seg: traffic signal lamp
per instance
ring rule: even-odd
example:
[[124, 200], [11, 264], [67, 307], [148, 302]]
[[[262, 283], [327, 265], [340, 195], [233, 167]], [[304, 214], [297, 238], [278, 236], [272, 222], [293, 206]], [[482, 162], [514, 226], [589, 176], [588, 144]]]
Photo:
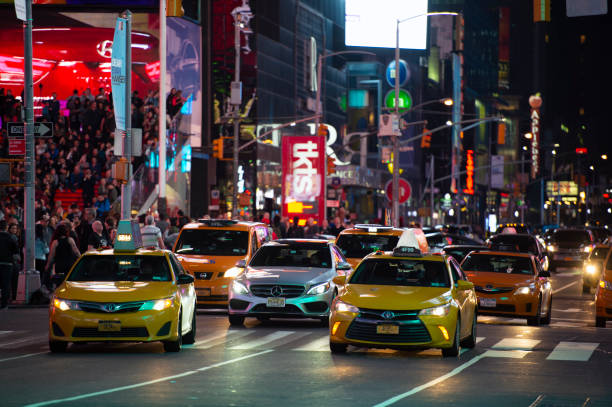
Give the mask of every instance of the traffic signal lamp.
[[317, 134], [318, 136], [322, 136], [327, 137], [328, 133], [328, 129], [326, 125], [322, 124], [320, 124], [318, 128]]
[[335, 169], [336, 163], [335, 165], [335, 160], [333, 157], [327, 156], [327, 175], [335, 174], [336, 172], [336, 167]]
[[498, 123], [498, 145], [505, 145], [506, 127], [506, 123], [502, 121]]
[[[431, 146], [431, 135], [429, 134], [425, 134], [421, 139], [421, 148], [430, 148]], [[424, 129], [424, 133], [426, 133], [430, 130]]]
[[213, 143], [213, 157], [218, 159], [221, 160], [223, 159], [223, 138], [217, 138], [212, 141]]

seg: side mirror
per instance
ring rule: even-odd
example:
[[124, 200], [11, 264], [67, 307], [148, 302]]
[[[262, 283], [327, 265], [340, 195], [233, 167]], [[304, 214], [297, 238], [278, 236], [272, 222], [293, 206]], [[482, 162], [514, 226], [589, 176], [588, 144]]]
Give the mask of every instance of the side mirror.
[[179, 285], [190, 284], [194, 282], [194, 278], [192, 275], [186, 274], [179, 274], [177, 281], [178, 286]]
[[66, 275], [63, 273], [57, 273], [59, 274], [54, 274], [51, 279], [52, 282], [56, 287], [63, 283], [64, 279], [65, 281]]
[[538, 277], [551, 277], [551, 276], [549, 271], [548, 271], [543, 270], [538, 273]]
[[346, 282], [346, 276], [344, 275], [341, 275], [334, 277], [332, 280], [336, 285], [341, 286], [345, 284]]
[[474, 288], [474, 284], [471, 282], [464, 280], [458, 280], [456, 284], [457, 289], [461, 291], [470, 290]]
[[240, 259], [242, 260], [238, 260], [235, 264], [235, 267], [241, 268], [245, 268], [246, 266], [246, 260], [244, 259]]
[[352, 269], [349, 263], [345, 262], [339, 262], [336, 267], [336, 270], [344, 271], [348, 271], [352, 270]]

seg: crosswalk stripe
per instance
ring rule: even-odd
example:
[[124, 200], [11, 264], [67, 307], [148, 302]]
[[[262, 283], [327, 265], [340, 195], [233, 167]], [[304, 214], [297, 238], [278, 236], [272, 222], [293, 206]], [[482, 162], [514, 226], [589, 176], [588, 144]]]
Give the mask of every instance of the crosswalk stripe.
[[317, 339], [308, 343], [303, 346], [293, 349], [299, 351], [330, 351], [329, 344], [329, 337], [325, 336]]
[[529, 354], [533, 348], [538, 345], [542, 341], [522, 338], [504, 338], [493, 346], [492, 348], [484, 353], [484, 356], [489, 357], [518, 358], [522, 358]]
[[218, 335], [214, 335], [202, 340], [198, 341], [194, 343], [193, 348], [200, 349], [208, 349], [221, 344], [235, 340], [254, 333], [254, 331], [244, 330], [239, 331], [228, 331], [222, 334]]
[[17, 345], [18, 346], [22, 346], [25, 344], [32, 342], [36, 342], [41, 341], [48, 338], [47, 334], [44, 336], [28, 337], [15, 340], [8, 342], [6, 342], [0, 343], [0, 348], [6, 348]]
[[481, 342], [485, 339], [487, 338], [485, 337], [478, 337], [477, 336], [476, 341], [477, 344]]
[[0, 331], [0, 335], [7, 334], [14, 332], [15, 331]]
[[267, 335], [259, 339], [235, 346], [234, 346], [229, 349], [238, 350], [245, 350], [257, 348], [261, 347], [269, 343], [285, 337], [291, 335], [295, 333], [294, 331], [277, 331]]
[[558, 344], [550, 355], [545, 359], [550, 360], [582, 361], [588, 361], [592, 354], [599, 345], [599, 343], [575, 342], [565, 342], [563, 341]]

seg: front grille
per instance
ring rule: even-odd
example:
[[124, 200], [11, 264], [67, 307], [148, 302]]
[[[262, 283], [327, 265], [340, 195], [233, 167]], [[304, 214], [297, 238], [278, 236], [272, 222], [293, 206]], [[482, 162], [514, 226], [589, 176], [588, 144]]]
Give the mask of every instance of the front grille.
[[[299, 297], [303, 294], [305, 289], [303, 285], [288, 285], [266, 284], [251, 284], [250, 289], [253, 294], [258, 297], [270, 297], [275, 296], [287, 298], [294, 298]], [[273, 292], [274, 291], [277, 295], [274, 295]]]
[[163, 325], [158, 332], [156, 336], [165, 336], [169, 334], [171, 326], [171, 321], [169, 321]]
[[421, 321], [417, 323], [405, 324], [400, 324], [399, 329], [399, 334], [376, 334], [376, 323], [370, 323], [354, 320], [349, 327], [346, 334], [346, 338], [355, 340], [359, 340], [383, 343], [423, 343], [430, 342], [431, 338], [428, 331]]
[[245, 310], [248, 306], [250, 303], [247, 301], [235, 299], [231, 299], [229, 303], [230, 308], [234, 309], [235, 310]]
[[195, 279], [204, 280], [210, 280], [212, 277], [214, 273], [212, 272], [195, 272], [194, 275]]
[[309, 313], [310, 312], [322, 313], [327, 311], [328, 309], [328, 305], [326, 302], [322, 301], [318, 301], [316, 302], [311, 302], [303, 304]]
[[138, 312], [144, 303], [143, 300], [139, 302], [113, 303], [78, 302], [80, 310], [85, 312], [98, 313], [125, 313]]
[[52, 324], [52, 330], [54, 335], [64, 337], [65, 335], [61, 328], [54, 322]]
[[515, 305], [509, 304], [498, 304], [494, 307], [479, 307], [478, 309], [479, 311], [488, 312], [493, 312], [497, 311], [502, 312], [515, 312]]
[[267, 307], [266, 304], [259, 304], [254, 307], [251, 310], [252, 313], [263, 313], [286, 314], [303, 314], [300, 308], [292, 304], [288, 304], [284, 307]]
[[418, 320], [418, 311], [393, 311], [369, 309], [360, 308], [359, 318], [372, 320], [389, 321], [407, 321]]
[[200, 301], [226, 301], [228, 300], [228, 296], [226, 295], [213, 295], [209, 296], [197, 296], [197, 300]]
[[148, 330], [144, 327], [122, 327], [120, 331], [112, 331], [108, 332], [104, 331], [98, 331], [98, 329], [94, 327], [75, 327], [73, 331], [72, 336], [76, 338], [112, 338], [135, 337], [140, 337], [145, 338], [149, 336]]
[[479, 286], [475, 286], [475, 291], [477, 292], [491, 294], [506, 293], [511, 292], [515, 289], [512, 287], [490, 287], [490, 288]]

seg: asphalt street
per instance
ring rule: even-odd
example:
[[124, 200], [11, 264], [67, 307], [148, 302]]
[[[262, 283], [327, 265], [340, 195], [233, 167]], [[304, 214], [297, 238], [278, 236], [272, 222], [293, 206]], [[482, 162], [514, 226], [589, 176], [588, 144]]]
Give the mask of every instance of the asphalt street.
[[557, 406], [612, 406], [612, 321], [607, 328], [595, 328], [593, 295], [582, 294], [579, 273], [575, 270], [563, 269], [553, 275], [553, 318], [550, 326], [530, 327], [521, 319], [479, 316], [478, 343], [475, 349], [462, 352], [459, 358], [442, 358], [439, 350], [406, 351], [349, 349], [346, 355], [331, 355], [328, 346], [328, 332], [315, 321], [303, 320], [248, 321], [244, 327], [230, 327], [223, 311], [199, 310], [197, 342], [177, 354], [165, 353], [161, 344], [101, 344], [72, 345], [66, 354], [50, 354], [47, 348], [47, 309], [16, 309], [0, 312], [0, 405], [128, 406], [159, 405], [170, 406], [509, 406], [516, 407]]

